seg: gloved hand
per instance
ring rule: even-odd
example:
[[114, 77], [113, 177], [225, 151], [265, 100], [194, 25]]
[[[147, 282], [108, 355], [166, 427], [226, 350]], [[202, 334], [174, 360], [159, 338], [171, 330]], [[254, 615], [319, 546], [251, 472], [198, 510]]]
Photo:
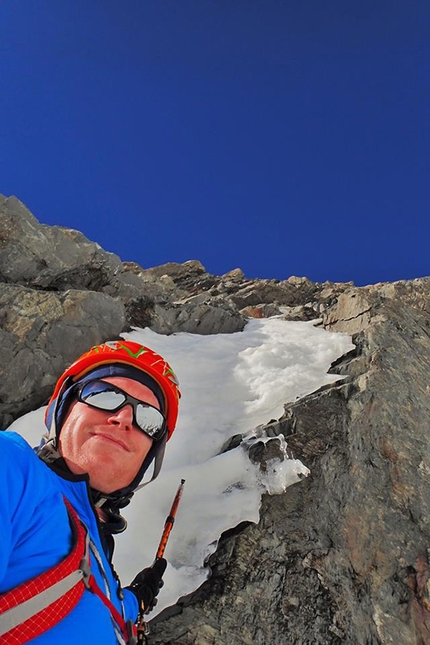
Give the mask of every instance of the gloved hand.
[[161, 558], [156, 560], [152, 566], [144, 569], [136, 576], [130, 585], [126, 588], [133, 592], [138, 600], [139, 608], [143, 602], [145, 613], [147, 613], [152, 610], [157, 603], [157, 599], [156, 597], [164, 583], [162, 577], [165, 571], [168, 562], [163, 558]]

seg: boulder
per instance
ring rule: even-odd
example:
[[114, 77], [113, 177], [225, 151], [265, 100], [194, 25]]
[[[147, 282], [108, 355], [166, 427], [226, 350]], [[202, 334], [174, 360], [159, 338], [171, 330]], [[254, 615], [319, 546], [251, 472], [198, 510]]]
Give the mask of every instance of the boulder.
[[109, 281], [110, 276], [121, 266], [121, 261], [116, 255], [106, 252], [97, 244], [89, 241], [81, 232], [61, 227], [42, 225], [19, 200], [14, 197], [6, 198], [0, 194], [0, 281], [30, 287], [54, 290], [79, 289], [88, 289], [97, 290]]
[[238, 312], [236, 307], [229, 300], [222, 297], [209, 297], [203, 293], [172, 303], [167, 307], [156, 304], [148, 326], [157, 333], [170, 334], [178, 331], [205, 335], [217, 333], [232, 333], [243, 330], [248, 319]]
[[104, 340], [118, 336], [124, 326], [125, 317], [123, 305], [104, 294], [86, 291], [69, 290], [61, 293], [33, 290], [18, 285], [0, 284], [0, 362], [3, 367], [0, 383], [0, 427], [5, 428], [17, 417], [41, 406], [49, 399], [58, 376], [80, 354]]

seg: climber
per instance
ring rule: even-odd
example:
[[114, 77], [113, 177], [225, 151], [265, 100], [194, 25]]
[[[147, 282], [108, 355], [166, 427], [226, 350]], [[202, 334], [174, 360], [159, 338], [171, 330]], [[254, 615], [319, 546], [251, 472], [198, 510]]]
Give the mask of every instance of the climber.
[[[135, 491], [153, 480], [159, 473], [166, 443], [173, 433], [177, 418], [180, 393], [177, 379], [167, 362], [152, 350], [135, 342], [122, 340], [108, 342], [93, 348], [76, 360], [60, 377], [46, 409], [45, 420], [48, 431], [35, 451], [16, 432], [0, 432], [0, 512], [2, 520], [2, 547], [0, 551], [0, 645], [18, 645], [30, 640], [36, 644], [98, 643], [105, 645], [136, 643], [134, 622], [141, 607], [148, 611], [155, 605], [167, 562], [162, 558], [139, 573], [128, 587], [122, 588], [112, 565], [113, 536], [127, 528], [120, 510], [129, 503]], [[153, 470], [149, 480], [142, 482], [151, 465]], [[143, 524], [141, 540], [145, 539]]]

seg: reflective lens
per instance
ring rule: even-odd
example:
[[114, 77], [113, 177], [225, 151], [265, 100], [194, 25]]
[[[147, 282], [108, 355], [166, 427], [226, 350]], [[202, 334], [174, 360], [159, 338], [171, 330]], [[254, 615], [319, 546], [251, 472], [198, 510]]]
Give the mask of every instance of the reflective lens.
[[102, 381], [91, 381], [83, 385], [78, 392], [78, 400], [92, 407], [107, 411], [116, 411], [128, 404], [132, 406], [133, 412], [133, 422], [139, 429], [156, 441], [162, 438], [166, 429], [165, 419], [159, 410], [153, 406], [131, 396], [122, 390], [109, 383]]

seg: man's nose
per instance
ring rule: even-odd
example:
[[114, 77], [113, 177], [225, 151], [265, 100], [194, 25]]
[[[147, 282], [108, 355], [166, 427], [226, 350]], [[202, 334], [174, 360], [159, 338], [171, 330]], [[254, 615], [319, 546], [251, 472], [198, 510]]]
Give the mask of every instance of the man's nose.
[[133, 407], [129, 404], [127, 404], [122, 407], [109, 415], [108, 421], [111, 423], [116, 424], [126, 429], [130, 429], [133, 425]]

